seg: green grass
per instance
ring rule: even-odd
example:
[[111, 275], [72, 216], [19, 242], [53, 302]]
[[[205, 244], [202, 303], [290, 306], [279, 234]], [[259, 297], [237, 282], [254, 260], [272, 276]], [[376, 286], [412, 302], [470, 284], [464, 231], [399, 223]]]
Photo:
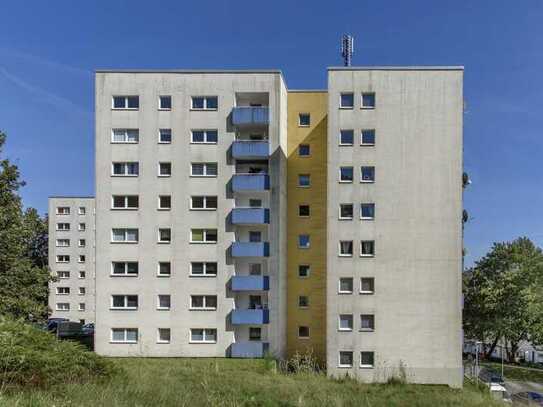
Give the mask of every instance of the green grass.
[[463, 390], [454, 390], [444, 386], [429, 386], [400, 384], [390, 385], [373, 385], [361, 384], [351, 379], [331, 380], [320, 374], [282, 374], [269, 366], [274, 364], [264, 360], [207, 359], [134, 359], [113, 359], [116, 365], [122, 367], [125, 372], [106, 381], [99, 382], [60, 384], [47, 389], [26, 390], [0, 394], [0, 406], [48, 406], [106, 406], [111, 407], [176, 406], [360, 406], [364, 407], [377, 406], [442, 407], [446, 406], [481, 407], [502, 406], [492, 401], [487, 393], [478, 390], [472, 385], [466, 385]]
[[[540, 383], [543, 383], [543, 369], [532, 368], [528, 368], [520, 366], [504, 364], [504, 376], [505, 380], [524, 381]], [[493, 362], [486, 362], [481, 364], [484, 366], [488, 366], [501, 373], [501, 364]]]

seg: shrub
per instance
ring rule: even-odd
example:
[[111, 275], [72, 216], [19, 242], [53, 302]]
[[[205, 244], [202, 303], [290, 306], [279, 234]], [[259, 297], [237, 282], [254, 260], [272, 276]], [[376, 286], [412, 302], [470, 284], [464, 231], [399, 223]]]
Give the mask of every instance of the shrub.
[[299, 353], [298, 351], [289, 359], [281, 361], [280, 364], [281, 370], [286, 373], [303, 373], [316, 374], [321, 372], [319, 364], [311, 349], [310, 349], [303, 353]]
[[0, 390], [10, 386], [17, 386], [21, 385], [39, 387], [46, 387], [53, 384], [66, 383], [80, 383], [97, 378], [109, 377], [118, 372], [113, 362], [88, 351], [80, 344], [68, 341], [60, 341], [52, 334], [20, 321], [16, 321], [0, 316]]

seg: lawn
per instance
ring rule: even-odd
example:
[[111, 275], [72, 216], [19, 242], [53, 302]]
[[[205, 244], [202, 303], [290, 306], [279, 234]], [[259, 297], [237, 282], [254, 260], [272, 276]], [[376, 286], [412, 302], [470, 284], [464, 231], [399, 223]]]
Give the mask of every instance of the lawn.
[[[543, 369], [532, 368], [505, 364], [504, 367], [504, 377], [506, 380], [523, 381], [530, 382], [543, 383]], [[501, 373], [501, 363], [487, 362], [489, 363], [482, 363], [483, 366], [487, 366], [492, 368], [496, 371]]]
[[489, 407], [502, 405], [492, 401], [489, 395], [468, 384], [461, 390], [454, 390], [444, 386], [429, 386], [400, 384], [382, 385], [361, 384], [349, 379], [331, 380], [320, 374], [285, 374], [276, 372], [273, 362], [264, 360], [208, 359], [134, 359], [116, 359], [115, 363], [123, 368], [125, 373], [103, 382], [64, 385], [60, 384], [46, 390], [11, 391], [0, 395], [0, 406], [57, 406], [105, 406], [109, 407], [168, 406], [352, 406], [438, 406]]

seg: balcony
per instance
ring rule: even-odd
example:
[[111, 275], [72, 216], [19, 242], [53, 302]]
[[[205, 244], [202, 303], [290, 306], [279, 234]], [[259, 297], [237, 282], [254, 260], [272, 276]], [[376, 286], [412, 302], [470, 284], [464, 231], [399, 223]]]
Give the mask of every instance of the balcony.
[[269, 323], [269, 309], [236, 309], [232, 311], [231, 317], [231, 321], [233, 325], [260, 325]]
[[259, 174], [234, 174], [232, 182], [232, 188], [234, 192], [253, 191], [264, 191], [269, 190], [270, 186], [269, 177], [267, 174], [257, 173]]
[[232, 111], [232, 124], [237, 127], [250, 127], [267, 126], [269, 123], [269, 108], [261, 106], [256, 107], [254, 106], [242, 106], [238, 107], [234, 107]]
[[236, 159], [244, 159], [248, 160], [253, 159], [268, 159], [270, 154], [269, 153], [269, 142], [267, 141], [238, 140], [233, 142], [232, 149], [232, 157]]
[[231, 223], [235, 225], [254, 225], [269, 224], [269, 209], [265, 208], [234, 208], [231, 213]]
[[232, 257], [269, 257], [269, 242], [233, 242], [231, 248], [231, 253]]
[[231, 345], [231, 357], [236, 358], [262, 358], [268, 351], [270, 345], [266, 342], [261, 342], [254, 341], [250, 342], [236, 342]]
[[265, 291], [269, 290], [269, 276], [253, 276], [249, 275], [247, 276], [233, 276], [231, 280], [231, 290], [236, 292], [251, 291]]

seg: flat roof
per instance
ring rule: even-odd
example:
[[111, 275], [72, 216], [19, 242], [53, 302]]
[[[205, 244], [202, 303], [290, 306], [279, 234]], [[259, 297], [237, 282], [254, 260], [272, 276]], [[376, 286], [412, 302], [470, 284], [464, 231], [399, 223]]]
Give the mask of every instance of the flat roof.
[[86, 196], [68, 195], [53, 195], [48, 197], [50, 199], [91, 199], [95, 199], [95, 196]]
[[388, 71], [386, 70], [395, 71], [429, 71], [434, 70], [438, 71], [443, 70], [464, 70], [464, 66], [334, 66], [326, 68], [329, 71], [366, 71], [375, 70]]
[[95, 73], [179, 73], [190, 74], [194, 73], [199, 74], [223, 74], [221, 73], [230, 74], [234, 73], [239, 74], [278, 74], [282, 75], [282, 71], [278, 69], [231, 69], [95, 69]]

